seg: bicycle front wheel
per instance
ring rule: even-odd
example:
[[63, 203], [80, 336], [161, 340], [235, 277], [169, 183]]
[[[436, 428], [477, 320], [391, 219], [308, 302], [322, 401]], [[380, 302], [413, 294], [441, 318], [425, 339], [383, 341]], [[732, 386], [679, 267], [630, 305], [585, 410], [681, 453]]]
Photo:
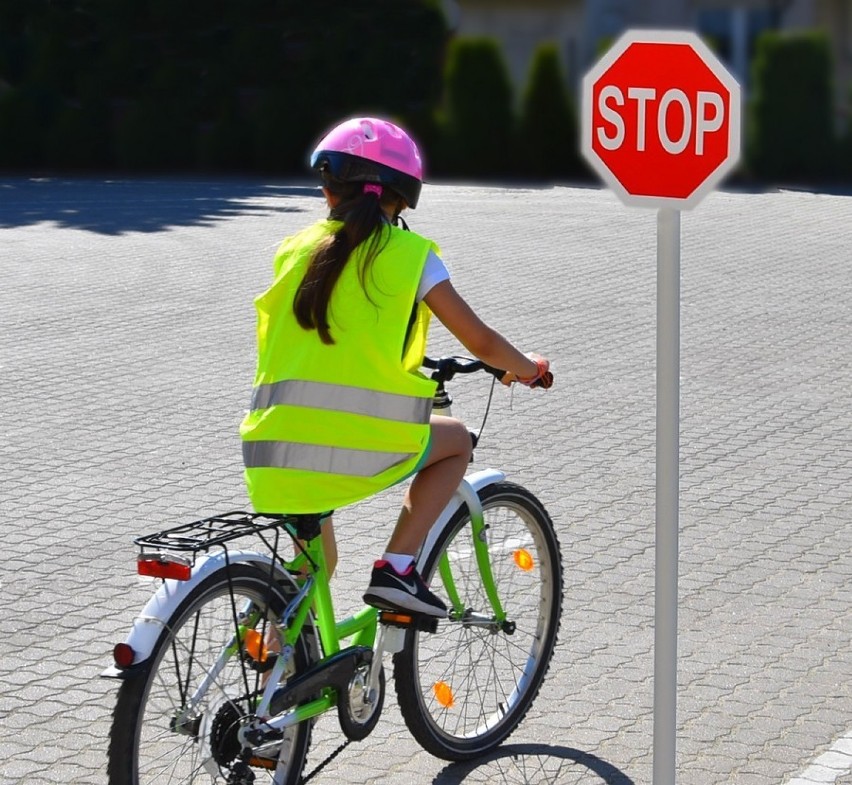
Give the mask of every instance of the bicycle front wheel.
[[[144, 671], [120, 684], [110, 740], [108, 773], [110, 785], [172, 785], [178, 783], [225, 783], [239, 780], [232, 773], [240, 764], [242, 748], [238, 735], [242, 722], [251, 717], [267, 678], [258, 662], [280, 648], [277, 624], [287, 599], [283, 589], [269, 582], [266, 571], [249, 565], [233, 565], [212, 575], [191, 593], [167, 623]], [[307, 721], [286, 730], [282, 737], [252, 751], [247, 781], [292, 785], [298, 783], [308, 750], [311, 726]], [[311, 654], [304, 634], [299, 639], [285, 677], [309, 666]], [[235, 644], [238, 637], [244, 641], [243, 647]]]
[[395, 658], [395, 684], [401, 713], [412, 735], [429, 752], [446, 760], [465, 760], [484, 754], [501, 743], [516, 729], [537, 695], [550, 663], [559, 630], [562, 598], [562, 569], [559, 545], [551, 520], [541, 503], [528, 490], [507, 481], [488, 486], [480, 492], [486, 526], [485, 532], [496, 590], [506, 617], [500, 620], [492, 610], [474, 552], [469, 515], [466, 506], [457, 511], [425, 560], [422, 577], [449, 603], [451, 617], [439, 623], [437, 634], [408, 630], [404, 649]]

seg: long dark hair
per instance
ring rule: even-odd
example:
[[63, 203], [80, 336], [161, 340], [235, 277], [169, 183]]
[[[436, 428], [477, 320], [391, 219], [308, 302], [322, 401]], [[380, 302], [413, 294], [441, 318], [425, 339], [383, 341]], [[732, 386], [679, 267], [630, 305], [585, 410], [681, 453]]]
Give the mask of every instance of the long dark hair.
[[352, 252], [364, 242], [369, 242], [359, 270], [359, 279], [366, 292], [366, 277], [373, 261], [389, 239], [389, 228], [382, 205], [394, 206], [394, 218], [402, 207], [401, 198], [392, 191], [378, 187], [365, 189], [364, 182], [344, 182], [333, 179], [327, 171], [322, 173], [324, 187], [339, 200], [336, 207], [331, 210], [329, 218], [342, 221], [341, 228], [317, 246], [312, 255], [307, 271], [296, 293], [293, 307], [298, 324], [305, 329], [316, 329], [323, 344], [334, 344], [328, 321], [328, 310], [332, 292]]

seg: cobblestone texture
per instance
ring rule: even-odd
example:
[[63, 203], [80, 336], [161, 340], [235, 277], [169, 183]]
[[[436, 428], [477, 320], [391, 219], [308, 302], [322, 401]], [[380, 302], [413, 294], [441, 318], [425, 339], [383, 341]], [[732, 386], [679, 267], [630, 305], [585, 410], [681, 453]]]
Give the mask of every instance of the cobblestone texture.
[[[269, 281], [271, 256], [280, 238], [323, 214], [315, 190], [298, 183], [60, 180], [0, 179], [0, 397], [0, 516], [0, 583], [6, 608], [0, 620], [0, 782], [102, 784], [115, 684], [97, 677], [148, 594], [133, 574], [132, 536], [244, 504], [236, 428], [247, 402], [253, 369], [253, 298]], [[852, 441], [852, 197], [789, 193], [713, 195], [682, 220], [682, 349], [678, 780], [681, 785], [784, 785], [852, 727]], [[313, 783], [635, 784], [651, 782], [654, 582], [655, 216], [627, 208], [599, 189], [427, 185], [411, 226], [439, 240], [458, 287], [491, 323], [526, 348], [551, 356], [558, 383], [549, 393], [498, 390], [476, 462], [501, 468], [539, 494], [552, 512], [563, 544], [567, 586], [561, 638], [547, 686], [519, 731], [489, 759], [449, 766], [421, 751], [404, 728], [391, 693], [375, 734], [347, 748]], [[371, 560], [381, 548], [400, 496], [395, 490], [340, 514], [341, 565], [334, 589], [342, 612], [355, 607]], [[478, 426], [488, 389], [467, 379], [456, 386], [457, 412]], [[331, 716], [318, 723], [310, 765], [317, 765], [341, 740]], [[458, 350], [446, 334], [437, 330], [434, 352]], [[852, 785], [851, 773], [839, 771], [837, 785]]]

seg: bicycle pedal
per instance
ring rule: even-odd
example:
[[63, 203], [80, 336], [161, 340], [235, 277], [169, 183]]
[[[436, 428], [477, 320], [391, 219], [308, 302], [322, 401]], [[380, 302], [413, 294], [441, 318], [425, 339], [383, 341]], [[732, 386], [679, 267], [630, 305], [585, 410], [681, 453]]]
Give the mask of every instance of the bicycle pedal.
[[250, 767], [267, 769], [269, 770], [273, 770], [277, 767], [278, 761], [273, 759], [255, 756], [250, 758], [248, 762]]
[[414, 628], [420, 631], [433, 633], [437, 632], [438, 620], [436, 617], [429, 616], [422, 614], [410, 614], [384, 610], [379, 612], [379, 619], [380, 623], [405, 629]]

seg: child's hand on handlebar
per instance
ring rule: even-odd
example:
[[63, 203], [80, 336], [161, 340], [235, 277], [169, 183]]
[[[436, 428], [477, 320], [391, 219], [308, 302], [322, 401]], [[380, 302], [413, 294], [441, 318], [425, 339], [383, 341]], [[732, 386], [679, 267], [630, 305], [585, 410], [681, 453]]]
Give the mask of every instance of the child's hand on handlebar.
[[516, 381], [528, 387], [540, 387], [546, 389], [550, 388], [553, 383], [553, 374], [549, 371], [550, 363], [546, 358], [534, 353], [528, 353], [527, 356], [536, 366], [536, 373], [529, 377], [522, 377], [510, 372], [506, 373], [501, 380], [504, 385], [508, 386]]

